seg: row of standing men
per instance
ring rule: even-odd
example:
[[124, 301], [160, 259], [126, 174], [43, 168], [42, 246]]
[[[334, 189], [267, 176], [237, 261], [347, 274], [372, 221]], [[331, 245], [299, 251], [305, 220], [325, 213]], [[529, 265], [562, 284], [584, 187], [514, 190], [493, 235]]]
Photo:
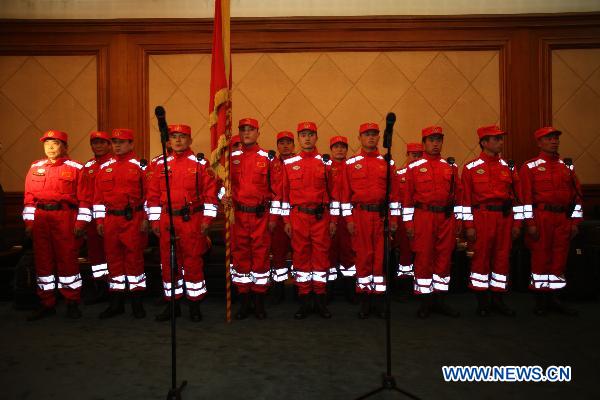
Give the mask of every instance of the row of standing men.
[[[549, 309], [572, 315], [555, 294], [566, 285], [564, 274], [568, 245], [582, 219], [580, 187], [571, 163], [558, 157], [560, 131], [548, 126], [534, 132], [541, 154], [523, 164], [518, 174], [512, 162], [500, 158], [506, 132], [493, 125], [477, 129], [481, 155], [466, 163], [460, 176], [455, 162], [441, 158], [444, 134], [440, 126], [423, 128], [421, 142], [407, 145], [407, 161], [399, 167], [378, 152], [379, 130], [377, 123], [363, 123], [358, 130], [361, 152], [347, 159], [348, 139], [339, 135], [330, 140], [331, 156], [317, 153], [317, 125], [312, 122], [299, 122], [296, 135], [287, 131], [277, 134], [279, 157], [258, 147], [259, 121], [246, 117], [238, 122], [239, 135], [232, 139], [230, 160], [231, 192], [221, 200], [233, 209], [231, 278], [242, 299], [235, 318], [243, 319], [253, 312], [259, 320], [266, 317], [264, 297], [270, 284], [280, 285], [292, 275], [302, 304], [293, 317], [303, 320], [314, 308], [324, 318], [332, 317], [326, 303], [327, 282], [338, 276], [353, 277], [360, 301], [359, 318], [366, 318], [372, 313], [383, 315], [383, 296], [387, 285], [383, 270], [383, 220], [387, 212], [400, 254], [397, 276], [414, 278], [414, 293], [422, 299], [416, 315], [425, 319], [433, 311], [456, 318], [459, 314], [443, 300], [450, 283], [450, 259], [458, 235], [464, 234], [473, 252], [469, 286], [477, 295], [477, 313], [482, 317], [494, 312], [515, 315], [502, 299], [509, 287], [509, 254], [512, 242], [525, 227], [525, 239], [533, 255], [530, 287], [536, 295], [535, 314], [544, 315]], [[82, 281], [76, 259], [82, 235], [86, 234], [94, 278], [108, 280], [111, 305], [99, 315], [106, 318], [124, 313], [124, 293], [129, 292], [135, 318], [145, 317], [141, 296], [146, 284], [142, 254], [150, 228], [159, 238], [165, 299], [170, 299], [169, 240], [165, 170], [169, 176], [177, 241], [178, 272], [175, 281], [176, 314], [180, 315], [180, 299], [187, 296], [192, 321], [202, 320], [199, 304], [206, 293], [202, 256], [209, 245], [205, 234], [217, 214], [218, 198], [224, 195], [220, 182], [204, 159], [191, 152], [191, 128], [186, 125], [169, 125], [170, 150], [166, 162], [161, 155], [146, 165], [133, 152], [134, 131], [127, 129], [91, 133], [90, 140], [95, 156], [83, 166], [67, 157], [68, 134], [51, 129], [42, 136], [46, 158], [33, 163], [26, 179], [24, 217], [27, 233], [33, 236], [40, 307], [28, 318], [34, 320], [55, 314], [55, 292], [58, 288], [67, 301], [67, 315], [73, 319], [82, 316], [78, 306]], [[385, 203], [388, 166], [392, 173], [389, 203]], [[169, 320], [172, 307], [168, 305], [156, 320]], [[285, 262], [290, 249], [293, 263], [289, 272]], [[294, 155], [294, 139], [301, 149]]]

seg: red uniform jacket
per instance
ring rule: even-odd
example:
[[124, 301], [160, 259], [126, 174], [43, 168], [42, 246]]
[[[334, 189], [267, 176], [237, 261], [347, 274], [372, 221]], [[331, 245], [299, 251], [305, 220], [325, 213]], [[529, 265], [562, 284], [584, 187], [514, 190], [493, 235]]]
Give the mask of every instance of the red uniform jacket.
[[[456, 219], [461, 219], [461, 208], [457, 205], [461, 198], [461, 186], [458, 174], [458, 168], [456, 165], [452, 166], [439, 156], [431, 156], [425, 153], [424, 157], [409, 164], [406, 173], [406, 185], [402, 204], [403, 208], [402, 215], [407, 228], [412, 228], [413, 224], [414, 206], [418, 203], [428, 206], [452, 206], [454, 203], [454, 211]], [[454, 193], [450, 193], [452, 179], [454, 183]]]
[[107, 161], [100, 165], [100, 169], [96, 177], [96, 182], [93, 206], [94, 218], [98, 220], [98, 224], [102, 224], [107, 210], [123, 210], [128, 205], [134, 209], [138, 209], [143, 208], [144, 203], [146, 179], [145, 170], [137, 159], [133, 151], [123, 155], [114, 155]]
[[66, 157], [57, 159], [54, 163], [48, 159], [38, 160], [32, 164], [27, 174], [25, 184], [23, 219], [25, 222], [26, 226], [31, 226], [35, 218], [35, 210], [37, 204], [51, 203], [62, 203], [64, 207], [68, 207], [79, 208], [77, 219], [77, 226], [81, 227], [87, 222], [91, 221], [91, 214], [90, 209], [85, 207], [85, 204], [80, 204], [83, 194], [80, 187], [82, 165]]
[[[386, 193], [386, 187], [387, 165], [385, 159], [377, 150], [373, 152], [367, 152], [362, 149], [359, 154], [347, 160], [343, 171], [343, 175], [339, 189], [339, 196], [341, 204], [342, 216], [344, 216], [348, 222], [353, 222], [352, 215], [352, 208], [361, 205], [383, 205]], [[390, 212], [394, 219], [400, 214], [400, 203], [397, 197], [398, 193], [394, 177], [395, 171], [393, 159], [390, 162], [392, 168], [390, 178], [392, 187], [390, 191], [389, 206]]]
[[[192, 209], [202, 206], [204, 218], [201, 223], [209, 223], [217, 214], [217, 188], [216, 181], [205, 159], [198, 160], [192, 151], [189, 149], [181, 154], [173, 153], [167, 157], [167, 163], [169, 174], [169, 182], [171, 189], [171, 198], [173, 210], [178, 210], [187, 205]], [[160, 220], [163, 207], [166, 212], [167, 201], [166, 184], [163, 159], [161, 157], [156, 163], [148, 184], [147, 195], [147, 201], [149, 220], [156, 224]]]
[[492, 157], [482, 152], [479, 157], [468, 162], [463, 168], [461, 177], [462, 181], [462, 217], [465, 229], [474, 227], [473, 219], [472, 208], [485, 205], [501, 205], [506, 201], [511, 201], [515, 226], [520, 226], [523, 219], [523, 206], [518, 202], [519, 194], [519, 179], [516, 170], [511, 171], [506, 161], [499, 157]]
[[528, 161], [520, 169], [522, 200], [524, 207], [524, 217], [527, 225], [535, 225], [533, 218], [536, 207], [541, 207], [545, 205], [567, 207], [573, 204], [574, 208], [570, 215], [576, 224], [583, 220], [583, 214], [580, 195], [581, 189], [579, 181], [575, 174], [573, 165], [569, 167], [557, 156], [550, 156], [541, 152], [539, 156]]
[[83, 206], [84, 203], [86, 208], [92, 209], [94, 196], [96, 176], [97, 176], [101, 165], [107, 161], [113, 156], [109, 153], [101, 157], [95, 157], [86, 162], [81, 172], [80, 191], [82, 195], [81, 200]]

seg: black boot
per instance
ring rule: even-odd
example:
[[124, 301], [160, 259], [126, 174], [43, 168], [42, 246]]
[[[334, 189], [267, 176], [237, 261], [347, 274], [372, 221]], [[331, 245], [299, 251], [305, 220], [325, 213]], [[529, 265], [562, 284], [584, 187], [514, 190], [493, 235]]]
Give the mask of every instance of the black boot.
[[305, 319], [308, 315], [310, 307], [307, 295], [299, 295], [299, 300], [301, 304], [300, 308], [298, 309], [294, 315], [295, 320], [296, 319]]
[[122, 292], [112, 292], [110, 295], [110, 302], [109, 307], [99, 314], [99, 318], [102, 319], [111, 318], [120, 314], [124, 314], [124, 297]]
[[[171, 319], [172, 310], [172, 305], [170, 301], [167, 301], [167, 303], [165, 307], [161, 313], [155, 316], [155, 320], [160, 322], [165, 321], [167, 321]], [[175, 300], [175, 317], [180, 317], [181, 315], [181, 311], [180, 300]]]
[[247, 318], [250, 310], [250, 293], [241, 293], [240, 296], [240, 303], [241, 301], [240, 307], [238, 311], [234, 317], [238, 320], [242, 320]]
[[78, 303], [73, 301], [69, 301], [68, 303], [67, 301], [67, 309], [66, 316], [71, 319], [79, 319], [83, 316], [82, 315], [81, 311], [79, 310]]
[[489, 316], [491, 312], [490, 307], [490, 298], [489, 293], [486, 289], [486, 291], [477, 291], [476, 296], [478, 304], [476, 312], [479, 317], [485, 317]]
[[503, 300], [503, 293], [492, 293], [492, 297], [491, 310], [499, 314], [512, 317], [516, 315], [515, 311], [506, 305]]
[[271, 289], [271, 293], [272, 297], [271, 303], [275, 305], [280, 304], [284, 301], [285, 295], [285, 286], [284, 282], [276, 282], [272, 285]]
[[360, 319], [365, 319], [369, 318], [370, 308], [370, 296], [366, 293], [361, 293], [357, 296], [360, 298], [360, 309], [358, 313], [359, 320]]
[[56, 309], [53, 307], [49, 307], [41, 306], [41, 307], [35, 310], [27, 317], [27, 321], [35, 321], [48, 317], [55, 315], [56, 315]]
[[265, 319], [267, 315], [266, 314], [264, 306], [264, 294], [262, 293], [256, 293], [255, 296], [254, 300], [255, 305], [254, 309], [254, 313], [257, 319], [261, 320]]
[[577, 316], [579, 312], [566, 306], [561, 301], [558, 297], [557, 293], [551, 292], [546, 293], [547, 301], [547, 307], [549, 311], [555, 312], [559, 314], [570, 316]]
[[194, 322], [200, 322], [202, 319], [202, 314], [200, 310], [200, 301], [190, 301], [189, 304], [190, 319]]
[[419, 309], [417, 311], [417, 317], [423, 319], [428, 318], [431, 312], [432, 304], [432, 295], [430, 294], [424, 294], [419, 296], [421, 301]]
[[535, 292], [535, 302], [534, 313], [538, 316], [545, 316], [547, 313], [547, 304], [546, 297], [544, 292]]
[[460, 313], [445, 303], [445, 298], [444, 294], [440, 293], [436, 293], [434, 296], [434, 301], [432, 309], [433, 312], [442, 315], [454, 318], [460, 317]]
[[146, 313], [143, 306], [143, 302], [142, 293], [144, 292], [138, 291], [134, 291], [136, 292], [131, 292], [131, 302], [133, 314], [134, 318], [139, 319], [145, 318], [146, 314]]
[[385, 319], [386, 317], [386, 309], [385, 294], [378, 294], [373, 296], [374, 306], [375, 315], [381, 319]]
[[84, 301], [84, 305], [91, 305], [100, 303], [105, 302], [109, 300], [108, 284], [105, 280], [96, 279], [91, 282], [92, 287], [90, 289], [90, 293]]
[[358, 296], [359, 297], [356, 292], [356, 287], [355, 280], [351, 277], [342, 277], [343, 284], [345, 296], [346, 300], [351, 304], [357, 305], [359, 302]]
[[327, 308], [327, 295], [325, 294], [318, 294], [316, 298], [316, 302], [317, 310], [320, 316], [326, 319], [328, 319], [332, 317], [332, 315], [328, 309]]

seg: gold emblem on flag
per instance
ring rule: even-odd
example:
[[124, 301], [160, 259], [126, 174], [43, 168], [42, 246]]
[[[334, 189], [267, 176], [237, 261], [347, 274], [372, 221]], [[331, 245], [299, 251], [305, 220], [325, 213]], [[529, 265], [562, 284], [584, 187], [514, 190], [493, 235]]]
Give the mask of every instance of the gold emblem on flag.
[[538, 170], [542, 172], [546, 171], [546, 168], [542, 166], [541, 166], [537, 168], [539, 169]]
[[423, 167], [418, 170], [422, 173], [423, 173], [427, 172], [427, 168], [425, 167]]
[[486, 173], [485, 172], [485, 170], [481, 168], [477, 170], [476, 173], [481, 175], [482, 174]]

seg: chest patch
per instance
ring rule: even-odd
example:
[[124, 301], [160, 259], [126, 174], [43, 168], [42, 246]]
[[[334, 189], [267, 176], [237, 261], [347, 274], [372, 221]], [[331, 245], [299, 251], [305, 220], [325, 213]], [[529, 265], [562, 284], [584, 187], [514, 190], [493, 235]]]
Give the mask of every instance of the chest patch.
[[66, 178], [72, 178], [73, 175], [72, 174], [70, 171], [64, 171], [61, 173], [61, 177]]
[[89, 170], [88, 171], [88, 172], [90, 175], [94, 173], [94, 171], [95, 170], [91, 169]]
[[108, 168], [105, 170], [107, 173], [111, 173], [113, 171], [112, 168]]
[[240, 164], [240, 160], [236, 159], [231, 162], [236, 165]]
[[296, 165], [291, 168], [296, 171], [299, 170], [300, 170], [301, 167], [298, 165]]
[[257, 161], [256, 163], [256, 167], [262, 168], [266, 166], [266, 163], [263, 161]]
[[477, 170], [476, 173], [480, 175], [484, 174], [485, 172], [485, 170], [481, 168]]
[[355, 169], [360, 170], [362, 167], [362, 165], [360, 164], [356, 164], [355, 167]]
[[428, 171], [429, 170], [425, 167], [423, 167], [419, 169], [419, 172], [424, 173]]
[[544, 172], [545, 170], [546, 172], [546, 168], [542, 166], [540, 166], [539, 168], [538, 166], [538, 171]]

